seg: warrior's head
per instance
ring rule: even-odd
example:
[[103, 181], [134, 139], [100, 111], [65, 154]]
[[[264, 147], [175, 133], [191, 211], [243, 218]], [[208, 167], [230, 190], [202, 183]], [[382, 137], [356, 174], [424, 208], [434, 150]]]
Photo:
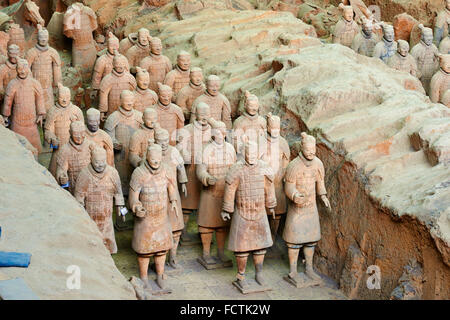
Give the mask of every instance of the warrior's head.
[[94, 170], [98, 173], [103, 173], [107, 166], [107, 154], [105, 149], [99, 147], [95, 147], [91, 152], [91, 164]]
[[216, 120], [210, 117], [209, 122], [212, 128], [211, 132], [212, 138], [215, 142], [219, 144], [223, 144], [224, 141], [227, 133], [227, 129], [225, 123], [221, 121]]
[[123, 90], [120, 95], [121, 106], [124, 110], [129, 111], [133, 110], [135, 99], [134, 93], [129, 90]]
[[245, 109], [248, 114], [252, 116], [258, 114], [259, 110], [259, 101], [257, 96], [253, 94], [252, 95], [249, 91], [245, 91]]
[[203, 76], [202, 69], [197, 67], [195, 67], [190, 69], [190, 80], [192, 84], [196, 86], [200, 86], [202, 84], [203, 80]]
[[143, 122], [145, 126], [146, 127], [150, 129], [154, 129], [157, 127], [158, 123], [158, 115], [157, 111], [153, 108], [149, 107], [144, 110], [143, 117]]
[[276, 138], [279, 137], [280, 133], [280, 118], [277, 116], [271, 114], [273, 113], [269, 113], [267, 116], [267, 131], [270, 137]]
[[302, 132], [301, 135], [302, 138], [301, 143], [301, 151], [303, 155], [306, 159], [311, 161], [315, 158], [316, 150], [316, 141], [314, 137], [309, 135], [305, 132]]
[[353, 7], [349, 5], [344, 5], [342, 2], [341, 4], [340, 2], [339, 7], [342, 11], [342, 15], [344, 19], [348, 22], [349, 22], [353, 21], [354, 15]]
[[48, 46], [49, 36], [48, 30], [39, 24], [38, 25], [38, 36], [37, 41], [39, 46], [44, 47]]
[[137, 34], [138, 38], [138, 41], [140, 45], [145, 47], [146, 46], [149, 44], [149, 40], [151, 39], [150, 35], [149, 30], [145, 28], [140, 28], [142, 29], [139, 29]]
[[7, 53], [9, 62], [13, 64], [16, 64], [20, 55], [20, 47], [15, 44], [9, 44], [7, 48]]
[[444, 0], [445, 6], [447, 10], [450, 10], [450, 0]]
[[80, 145], [84, 143], [86, 132], [86, 128], [83, 122], [79, 121], [75, 121], [70, 124], [70, 135], [72, 140], [75, 144]]
[[58, 104], [63, 107], [67, 107], [70, 103], [71, 99], [71, 92], [69, 88], [62, 85], [62, 83], [58, 83]]
[[406, 57], [408, 55], [410, 47], [408, 42], [404, 40], [398, 40], [397, 42], [398, 46], [397, 47], [397, 51], [401, 56]]
[[217, 96], [219, 93], [219, 91], [221, 83], [220, 78], [216, 75], [211, 75], [207, 77], [206, 88], [208, 92], [211, 96]]
[[200, 102], [196, 107], [196, 121], [202, 125], [203, 126], [207, 126], [208, 124], [208, 120], [211, 116], [210, 111], [210, 106], [207, 104], [203, 102]]
[[109, 54], [113, 55], [115, 51], [119, 49], [119, 39], [111, 32], [108, 33], [107, 44], [107, 49], [109, 53]]
[[158, 128], [155, 132], [155, 141], [157, 145], [161, 146], [162, 151], [165, 152], [168, 148], [170, 140], [169, 132], [166, 130], [162, 128]]
[[173, 92], [171, 87], [158, 82], [157, 84], [158, 86], [158, 95], [159, 101], [162, 105], [166, 106], [170, 104], [172, 98]]
[[372, 35], [373, 31], [373, 25], [372, 21], [368, 19], [363, 16], [361, 19], [362, 21], [362, 30], [364, 34], [368, 36]]
[[149, 144], [147, 149], [146, 158], [148, 164], [151, 168], [156, 170], [160, 167], [162, 160], [162, 149], [160, 145], [156, 144]]
[[189, 53], [183, 50], [182, 52], [181, 50], [177, 56], [177, 64], [180, 69], [184, 71], [185, 71], [189, 70], [191, 63], [191, 57]]
[[30, 70], [29, 65], [27, 60], [23, 59], [18, 59], [16, 67], [17, 74], [19, 78], [24, 79], [25, 79], [28, 77]]
[[449, 73], [450, 73], [450, 54], [440, 54], [436, 55], [438, 56], [440, 64], [440, 67], [444, 72]]
[[113, 68], [117, 73], [121, 74], [127, 70], [128, 62], [127, 58], [126, 57], [122, 55], [116, 50], [114, 54], [113, 63]]
[[383, 31], [383, 37], [387, 42], [391, 42], [394, 41], [395, 37], [395, 34], [393, 26], [385, 23], [383, 23], [381, 24]]
[[258, 159], [258, 145], [256, 142], [248, 140], [248, 137], [244, 136], [243, 138], [244, 142], [244, 148], [245, 160], [248, 164], [252, 165], [256, 164], [256, 163]]
[[423, 24], [419, 24], [419, 28], [421, 31], [421, 41], [427, 46], [431, 46], [433, 43], [433, 33], [431, 28], [425, 27], [424, 28]]
[[149, 86], [150, 80], [150, 76], [147, 70], [144, 69], [139, 67], [136, 67], [136, 79], [137, 85], [139, 88], [144, 90], [148, 88]]
[[98, 131], [100, 124], [100, 112], [99, 110], [94, 108], [89, 108], [86, 113], [87, 117], [87, 127], [90, 132], [94, 133]]
[[155, 55], [160, 55], [162, 52], [162, 43], [160, 39], [156, 37], [152, 37], [150, 41], [151, 53]]

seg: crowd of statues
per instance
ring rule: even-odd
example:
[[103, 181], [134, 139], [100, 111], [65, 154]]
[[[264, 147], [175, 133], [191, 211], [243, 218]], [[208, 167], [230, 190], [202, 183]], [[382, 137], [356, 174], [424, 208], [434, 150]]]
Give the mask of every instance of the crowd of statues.
[[[332, 41], [351, 48], [356, 52], [365, 56], [379, 58], [391, 68], [408, 73], [419, 79], [426, 93], [434, 103], [441, 103], [450, 108], [450, 74], [446, 65], [450, 58], [450, 37], [449, 33], [450, 15], [450, 0], [443, 0], [445, 7], [436, 17], [434, 35], [433, 30], [420, 24], [421, 37], [419, 43], [410, 48], [409, 42], [402, 40], [395, 41], [394, 29], [392, 25], [382, 22], [375, 21], [374, 17], [370, 13], [358, 14], [354, 10], [354, 6], [341, 3], [342, 17], [335, 27], [333, 33]], [[382, 36], [380, 40], [376, 30], [382, 27]]]
[[[126, 220], [128, 209], [134, 216], [132, 247], [137, 255], [140, 277], [146, 287], [151, 286], [148, 278], [149, 258], [153, 257], [157, 277], [156, 283], [160, 289], [166, 288], [164, 273], [166, 264], [175, 269], [182, 268], [176, 256], [180, 238], [188, 242], [193, 238], [185, 231], [190, 217], [197, 211], [197, 224], [203, 252], [197, 261], [207, 269], [231, 267], [232, 262], [225, 253], [226, 248], [234, 253], [237, 266], [235, 285], [245, 294], [250, 285], [244, 276], [248, 258], [252, 254], [255, 270], [255, 286], [266, 287], [262, 271], [266, 251], [274, 244], [282, 216], [286, 216], [282, 237], [287, 246], [290, 270], [285, 279], [297, 286], [309, 281], [318, 282], [321, 278], [313, 269], [314, 248], [321, 237], [318, 210], [316, 199], [320, 199], [326, 209], [331, 210], [325, 186], [324, 167], [316, 155], [316, 139], [305, 133], [301, 133], [299, 154], [292, 161], [290, 147], [281, 134], [281, 119], [274, 114], [259, 115], [259, 97], [246, 91], [243, 97], [245, 110], [241, 116], [221, 91], [221, 79], [216, 75], [209, 75], [204, 82], [202, 69], [191, 66], [191, 55], [185, 51], [179, 52], [174, 65], [162, 52], [162, 41], [143, 28], [121, 40], [111, 32], [106, 35], [106, 48], [98, 55], [92, 32], [98, 27], [95, 14], [89, 7], [77, 2], [69, 6], [64, 16], [63, 31], [65, 36], [72, 39], [72, 63], [90, 84], [90, 96], [99, 105], [84, 112], [71, 102], [71, 90], [62, 84], [61, 60], [57, 51], [49, 46], [49, 32], [39, 23], [35, 45], [26, 51], [22, 50], [21, 43], [11, 34], [6, 57], [0, 61], [0, 98], [3, 102], [0, 123], [26, 139], [29, 147], [36, 154], [43, 150], [38, 127], [43, 127], [44, 142], [52, 152], [48, 169], [58, 183], [82, 204], [103, 235], [104, 243], [111, 254], [117, 253], [112, 213], [117, 213], [117, 219]], [[341, 5], [343, 16], [334, 30], [333, 41], [352, 48], [360, 54], [379, 58], [390, 66], [419, 78], [432, 101], [445, 103], [449, 98], [449, 38], [442, 39], [448, 32], [450, 0], [447, 0], [445, 12], [438, 16], [435, 33], [441, 53], [433, 42], [433, 30], [421, 26], [422, 36], [420, 43], [410, 50], [407, 41], [394, 41], [393, 27], [382, 22], [383, 38], [379, 40], [374, 31], [374, 20], [364, 16], [356, 19], [352, 6]], [[301, 248], [305, 258], [305, 273], [298, 274], [297, 265]], [[217, 242], [217, 257], [210, 253], [214, 234]]]

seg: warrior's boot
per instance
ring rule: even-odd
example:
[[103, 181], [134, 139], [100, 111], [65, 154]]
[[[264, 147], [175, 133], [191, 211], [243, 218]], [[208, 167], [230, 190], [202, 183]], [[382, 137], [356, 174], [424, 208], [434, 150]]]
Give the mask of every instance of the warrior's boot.
[[265, 285], [265, 281], [262, 273], [264, 257], [264, 253], [262, 254], [253, 254], [253, 259], [255, 267], [255, 279], [258, 284], [262, 286]]
[[222, 263], [227, 263], [231, 262], [231, 258], [230, 260], [225, 254], [224, 251], [225, 243], [227, 235], [227, 228], [221, 228], [216, 230], [216, 238], [217, 244], [218, 256]]
[[149, 257], [142, 257], [138, 256], [137, 258], [138, 262], [140, 278], [142, 280], [144, 288], [148, 288], [149, 286], [148, 279], [148, 275]]
[[313, 268], [313, 264], [314, 246], [305, 246], [304, 248], [304, 252], [306, 263], [306, 272], [305, 270], [306, 275], [310, 277], [311, 279], [320, 281], [321, 279], [321, 277], [315, 272]]
[[288, 256], [290, 268], [289, 277], [294, 280], [298, 279], [297, 264], [300, 248], [288, 248]]
[[210, 249], [213, 235], [212, 230], [208, 230], [208, 232], [204, 232], [200, 233], [203, 249], [203, 254], [202, 256], [204, 261], [208, 264], [214, 264], [215, 260], [211, 257], [210, 253]]
[[179, 264], [177, 262], [177, 250], [180, 238], [181, 232], [178, 231], [173, 233], [173, 246], [170, 250], [169, 259], [169, 264], [172, 268], [176, 269], [179, 268]]
[[165, 280], [163, 279], [164, 271], [164, 265], [166, 258], [166, 253], [162, 254], [164, 255], [159, 255], [154, 257], [155, 265], [156, 272], [157, 276], [156, 282], [158, 286], [162, 289], [166, 288], [165, 287]]
[[244, 254], [246, 255], [236, 255], [237, 269], [238, 272], [236, 276], [237, 281], [241, 288], [245, 288], [249, 286], [248, 285], [245, 279], [245, 273], [248, 256], [248, 254]]

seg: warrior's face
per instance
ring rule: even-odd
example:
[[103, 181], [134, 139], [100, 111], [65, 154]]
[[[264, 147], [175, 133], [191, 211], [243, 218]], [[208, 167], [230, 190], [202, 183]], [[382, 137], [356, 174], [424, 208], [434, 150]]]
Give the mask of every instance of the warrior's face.
[[162, 105], [166, 106], [170, 104], [171, 102], [172, 95], [172, 91], [170, 90], [161, 90], [159, 93], [159, 101], [160, 101]]
[[143, 46], [147, 46], [149, 43], [149, 38], [150, 36], [147, 30], [139, 30], [138, 35], [138, 40], [139, 44]]
[[258, 100], [254, 99], [253, 100], [249, 100], [247, 101], [246, 110], [249, 115], [253, 116], [257, 114], [259, 110], [259, 104]]
[[446, 73], [450, 73], [450, 55], [444, 55], [444, 57], [440, 59], [440, 66], [444, 72], [445, 71]]
[[16, 64], [18, 60], [20, 53], [20, 51], [18, 47], [14, 48], [8, 49], [8, 53], [7, 51], [9, 61], [13, 64]]
[[106, 153], [102, 153], [98, 152], [100, 153], [94, 153], [92, 157], [91, 163], [94, 170], [98, 173], [102, 173], [105, 169], [107, 165], [106, 157]]
[[258, 155], [257, 148], [257, 144], [255, 143], [247, 143], [245, 146], [245, 160], [248, 164], [252, 165], [256, 163], [257, 161], [257, 153]]
[[144, 112], [144, 116], [143, 119], [144, 123], [147, 128], [154, 129], [158, 121], [158, 117], [156, 112]]
[[203, 80], [203, 76], [202, 72], [197, 71], [195, 72], [191, 72], [190, 76], [190, 80], [193, 84], [197, 86], [201, 85]]
[[307, 144], [302, 144], [302, 153], [305, 158], [310, 161], [314, 159], [316, 152], [316, 145], [312, 143], [305, 143]]
[[280, 123], [278, 122], [274, 123], [270, 123], [267, 128], [268, 133], [271, 137], [275, 138], [279, 137], [280, 133]]
[[118, 41], [108, 40], [107, 42], [107, 46], [108, 52], [112, 55], [114, 54], [115, 50], [119, 50], [119, 43]]
[[445, 1], [446, 5], [446, 9], [449, 10], [450, 10], [450, 0], [447, 0]]
[[370, 34], [371, 36], [373, 32], [372, 25], [369, 23], [367, 22], [362, 25], [362, 29], [365, 34], [369, 36]]
[[179, 55], [177, 59], [177, 65], [178, 65], [180, 69], [184, 71], [189, 70], [191, 62], [191, 59], [189, 55]]
[[136, 81], [137, 79], [137, 84], [139, 88], [144, 90], [148, 88], [149, 84], [149, 78], [148, 73], [144, 74], [140, 74], [138, 75]]
[[431, 46], [433, 42], [433, 36], [432, 32], [425, 32], [422, 36], [422, 41], [426, 44], [424, 45]]
[[133, 109], [134, 105], [134, 95], [132, 94], [126, 94], [122, 96], [121, 100], [122, 108], [126, 110], [126, 111], [130, 111]]
[[401, 56], [406, 57], [408, 55], [409, 51], [409, 45], [406, 41], [405, 43], [401, 42], [398, 47], [398, 51]]
[[65, 89], [61, 90], [60, 90], [58, 94], [58, 102], [60, 106], [65, 107], [69, 105], [71, 99], [71, 95], [69, 90]]
[[348, 22], [351, 22], [353, 19], [353, 10], [349, 9], [345, 9], [343, 13], [343, 15], [344, 19]]
[[99, 128], [100, 124], [100, 115], [96, 116], [88, 116], [87, 119], [87, 127], [90, 132], [97, 132]]
[[159, 149], [155, 148], [149, 148], [147, 152], [147, 156], [146, 158], [148, 163], [152, 169], [157, 169], [160, 167], [162, 159], [162, 153]]
[[152, 54], [156, 55], [160, 55], [162, 52], [162, 43], [159, 41], [152, 41], [151, 44], [151, 50]]
[[395, 37], [395, 36], [393, 28], [388, 28], [388, 29], [384, 31], [384, 37], [386, 41], [390, 42], [394, 41]]
[[80, 129], [79, 130], [78, 128], [72, 131], [71, 132], [71, 137], [74, 143], [78, 145], [80, 145], [84, 142], [85, 138], [85, 132], [84, 128]]
[[20, 60], [17, 64], [17, 66], [16, 70], [19, 77], [19, 78], [23, 79], [27, 78], [27, 77], [29, 73], [29, 69], [28, 64], [25, 60], [25, 62], [19, 62], [24, 60]]
[[208, 120], [210, 117], [210, 112], [209, 108], [205, 107], [197, 107], [196, 118], [197, 122], [198, 122], [203, 126], [204, 126], [208, 125]]
[[219, 92], [220, 86], [220, 81], [214, 80], [211, 80], [207, 81], [207, 89], [208, 93], [212, 96], [217, 96]]
[[43, 47], [46, 47], [48, 44], [49, 38], [49, 34], [46, 32], [39, 32], [38, 35], [38, 44]]
[[114, 59], [113, 62], [113, 67], [116, 72], [120, 74], [124, 72], [126, 68], [126, 64], [125, 59]]
[[212, 136], [215, 142], [219, 144], [223, 144], [224, 141], [226, 136], [226, 127], [220, 127], [218, 128], [214, 128], [211, 133], [212, 133]]
[[163, 152], [164, 152], [168, 149], [169, 143], [169, 137], [167, 136], [163, 136], [155, 139], [156, 144], [160, 145]]

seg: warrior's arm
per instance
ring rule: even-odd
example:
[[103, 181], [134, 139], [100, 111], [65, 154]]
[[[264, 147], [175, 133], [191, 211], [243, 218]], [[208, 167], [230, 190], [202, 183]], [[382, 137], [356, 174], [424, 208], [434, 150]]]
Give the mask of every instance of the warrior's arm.
[[265, 190], [265, 206], [270, 209], [275, 208], [277, 204], [275, 191], [275, 187], [273, 181], [273, 177], [266, 176], [265, 178], [265, 182], [264, 186]]
[[46, 110], [44, 102], [44, 95], [43, 90], [41, 85], [37, 80], [35, 84], [36, 86], [35, 92], [36, 104], [36, 112], [38, 116], [44, 115], [46, 114]]
[[210, 178], [211, 177], [207, 171], [207, 166], [204, 162], [200, 164], [197, 164], [196, 167], [196, 173], [197, 177], [205, 187], [209, 186], [208, 182], [208, 178]]
[[[5, 117], [9, 117], [11, 114], [11, 110], [12, 106], [15, 96], [16, 90], [8, 85], [5, 95], [4, 100], [2, 114]], [[4, 81], [0, 81], [1, 84]]]
[[54, 120], [53, 117], [48, 117], [46, 120], [44, 127], [44, 138], [47, 143], [51, 144], [53, 139], [54, 140], [57, 139], [57, 138], [54, 132], [55, 132]]
[[433, 103], [437, 103], [439, 102], [440, 94], [439, 78], [439, 73], [432, 77], [430, 85], [430, 99]]
[[92, 77], [92, 89], [97, 90], [101, 89], [100, 88], [100, 84], [102, 79], [102, 77], [105, 67], [105, 65], [100, 58], [98, 58], [95, 63], [95, 64]]
[[53, 72], [53, 85], [55, 88], [58, 84], [58, 83], [62, 82], [62, 76], [61, 65], [61, 61], [58, 53], [56, 53], [56, 55], [53, 60], [52, 66]]
[[99, 104], [98, 108], [101, 113], [105, 113], [108, 112], [108, 99], [109, 93], [111, 88], [107, 84], [103, 82], [106, 78], [105, 78], [101, 81], [100, 85], [99, 100]]
[[230, 130], [232, 127], [231, 113], [231, 109], [230, 105], [228, 101], [224, 101], [222, 108], [222, 120], [225, 124], [227, 129]]
[[114, 195], [115, 205], [118, 206], [124, 206], [125, 204], [124, 198], [122, 190], [121, 182], [120, 177], [117, 171], [117, 170], [114, 169], [113, 178], [113, 182], [115, 191]]
[[233, 177], [234, 172], [231, 171], [235, 168], [230, 168], [230, 169], [227, 174], [224, 193], [223, 207], [223, 211], [230, 213], [234, 212], [235, 200], [235, 195], [239, 184], [239, 180], [237, 177]]
[[81, 172], [76, 182], [74, 194], [75, 199], [84, 207], [85, 205], [85, 199], [88, 192], [89, 182], [88, 178], [84, 176], [84, 172]]

